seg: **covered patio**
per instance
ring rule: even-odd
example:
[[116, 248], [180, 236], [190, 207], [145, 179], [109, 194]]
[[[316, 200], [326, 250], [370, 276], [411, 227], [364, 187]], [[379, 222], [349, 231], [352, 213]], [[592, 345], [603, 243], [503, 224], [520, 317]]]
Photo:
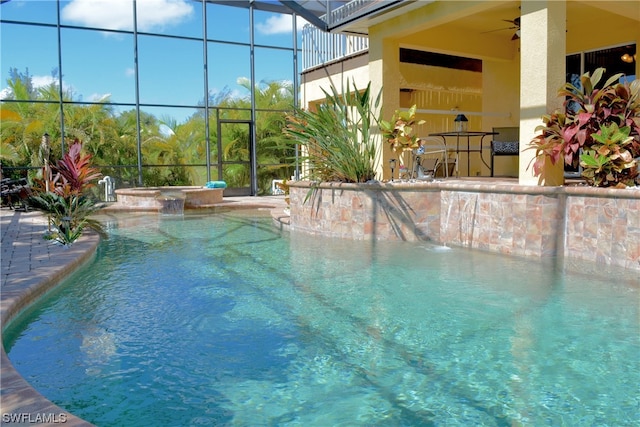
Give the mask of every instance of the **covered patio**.
[[[636, 2], [618, 1], [571, 1], [502, 1], [458, 2], [436, 1], [420, 2], [402, 1], [389, 3], [376, 9], [372, 6], [349, 20], [329, 26], [330, 31], [354, 37], [366, 37], [367, 47], [330, 62], [305, 69], [301, 77], [303, 104], [312, 107], [323, 98], [320, 88], [343, 87], [349, 80], [363, 87], [371, 80], [373, 92], [382, 91], [384, 117], [391, 117], [394, 111], [417, 105], [417, 118], [426, 121], [418, 130], [419, 136], [455, 131], [455, 116], [464, 115], [468, 120], [468, 131], [490, 132], [499, 127], [518, 128], [519, 155], [497, 158], [493, 171], [472, 155], [469, 167], [463, 155], [461, 165], [463, 176], [514, 176], [521, 185], [562, 185], [564, 180], [562, 164], [557, 167], [552, 179], [542, 182], [534, 176], [530, 165], [535, 152], [526, 149], [541, 122], [541, 117], [563, 104], [556, 92], [567, 80], [597, 67], [605, 67], [610, 74], [624, 72], [630, 79], [638, 75], [638, 65], [634, 57], [640, 32], [640, 8]], [[385, 179], [391, 178], [388, 162], [395, 154], [384, 148], [381, 166]], [[319, 56], [326, 55], [320, 43], [311, 41], [303, 49], [316, 49]], [[489, 158], [489, 144], [473, 146]], [[360, 40], [356, 38], [346, 42], [345, 53]], [[598, 31], [605, 24], [608, 31]]]

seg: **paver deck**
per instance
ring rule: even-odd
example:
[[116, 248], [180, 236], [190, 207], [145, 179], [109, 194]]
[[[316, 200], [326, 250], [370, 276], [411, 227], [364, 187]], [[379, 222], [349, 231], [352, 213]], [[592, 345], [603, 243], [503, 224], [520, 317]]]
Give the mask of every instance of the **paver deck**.
[[[0, 214], [1, 249], [0, 258], [0, 319], [2, 327], [29, 305], [43, 295], [62, 279], [94, 256], [100, 238], [94, 233], [86, 233], [69, 248], [44, 239], [43, 236], [48, 227], [47, 218], [38, 212], [23, 212], [1, 208]], [[87, 426], [91, 425], [56, 406], [41, 395], [26, 382], [13, 367], [2, 344], [0, 372], [0, 424], [5, 425], [58, 425], [62, 423], [71, 426]]]

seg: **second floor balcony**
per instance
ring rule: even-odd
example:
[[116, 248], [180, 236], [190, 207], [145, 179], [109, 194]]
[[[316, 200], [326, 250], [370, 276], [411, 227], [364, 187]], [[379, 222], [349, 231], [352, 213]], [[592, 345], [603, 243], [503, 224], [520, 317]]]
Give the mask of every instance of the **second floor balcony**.
[[308, 24], [304, 28], [302, 34], [302, 70], [306, 71], [313, 68], [340, 60], [354, 55], [368, 51], [369, 46], [368, 37], [343, 34], [328, 33], [321, 30], [314, 26]]
[[326, 0], [328, 1], [286, 2], [289, 6], [294, 6], [301, 15], [314, 25], [308, 25], [303, 29], [302, 48], [302, 65], [303, 71], [340, 60], [354, 55], [368, 51], [368, 30], [369, 26], [399, 14], [405, 13], [410, 9], [422, 6], [429, 2], [410, 0]]

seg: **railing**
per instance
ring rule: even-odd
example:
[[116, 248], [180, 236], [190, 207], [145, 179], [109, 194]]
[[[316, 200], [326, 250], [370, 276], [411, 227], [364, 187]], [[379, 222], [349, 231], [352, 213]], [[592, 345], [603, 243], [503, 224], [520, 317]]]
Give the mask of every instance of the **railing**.
[[363, 16], [372, 11], [385, 8], [399, 2], [400, 1], [378, 0], [353, 0], [333, 10], [329, 14], [329, 18], [327, 21], [329, 28], [333, 28], [342, 23]]
[[368, 51], [369, 46], [367, 37], [339, 34], [327, 33], [307, 23], [302, 30], [302, 67], [303, 71], [338, 60], [359, 53]]
[[[307, 25], [303, 28], [302, 41], [302, 67], [303, 71], [357, 54], [368, 50], [368, 37], [324, 32], [311, 25]], [[386, 9], [405, 3], [411, 3], [416, 0], [351, 0], [328, 12], [328, 16], [326, 15], [321, 17], [327, 24], [330, 32], [345, 23], [353, 21], [372, 13], [381, 12]], [[333, 4], [339, 4], [343, 2], [329, 2], [329, 10]]]

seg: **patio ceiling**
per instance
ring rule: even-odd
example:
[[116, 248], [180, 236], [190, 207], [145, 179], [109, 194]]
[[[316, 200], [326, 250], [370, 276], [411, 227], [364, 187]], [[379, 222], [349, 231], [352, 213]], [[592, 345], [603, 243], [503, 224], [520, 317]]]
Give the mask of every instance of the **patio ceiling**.
[[[237, 7], [247, 8], [251, 6], [258, 10], [289, 14], [295, 13], [323, 31], [332, 32], [352, 33], [366, 35], [370, 26], [396, 16], [406, 13], [411, 10], [432, 2], [434, 0], [206, 0], [207, 2]], [[337, 18], [332, 12], [346, 5], [350, 5], [348, 13], [341, 18]]]
[[[280, 13], [289, 14], [300, 11], [309, 16], [319, 17], [327, 13], [327, 2], [336, 3], [335, 1], [327, 0], [299, 0], [295, 1], [275, 0], [206, 0], [206, 2], [219, 4], [229, 6], [244, 8], [249, 8], [252, 4], [255, 9]], [[338, 1], [342, 4], [347, 3], [347, 1]]]
[[[327, 13], [327, 7], [336, 2], [329, 0], [300, 0], [296, 1], [290, 0], [205, 0], [209, 3], [212, 3], [229, 6], [244, 8], [248, 8], [253, 5], [254, 9], [285, 14], [290, 14], [295, 13], [306, 19], [310, 23], [323, 30], [328, 32], [328, 27], [325, 21], [321, 17]], [[337, 3], [346, 3], [346, 1], [340, 1]]]
[[[517, 26], [509, 22], [520, 17], [520, 0], [503, 0], [456, 2], [447, 2], [440, 0], [351, 0], [257, 0], [253, 3], [256, 8], [278, 8], [281, 13], [284, 7], [288, 13], [295, 12], [316, 26], [326, 31], [367, 35], [370, 27], [389, 20], [430, 4], [437, 10], [447, 3], [456, 3], [462, 13], [452, 13], [440, 20], [426, 25], [451, 25], [458, 31], [462, 30], [471, 34], [491, 34], [498, 39], [512, 40]], [[602, 28], [604, 22], [613, 23], [622, 18], [640, 22], [640, 3], [635, 1], [587, 0], [567, 0], [567, 27], [568, 33], [578, 34], [586, 28]], [[327, 13], [345, 5], [347, 3], [353, 9], [346, 18], [336, 22], [330, 22], [326, 17]], [[242, 0], [220, 1], [212, 0], [221, 3], [247, 4], [251, 2]]]
[[[397, 18], [398, 25], [394, 29], [394, 37], [413, 38], [411, 34], [437, 29], [438, 37], [453, 32], [464, 34], [475, 40], [483, 39], [488, 43], [504, 43], [518, 46], [518, 42], [513, 42], [516, 26], [511, 21], [520, 17], [520, 0], [500, 0], [457, 2], [421, 0], [419, 1], [403, 1], [391, 7], [346, 23], [335, 28], [336, 32], [368, 34], [369, 28], [379, 23], [392, 19], [428, 5], [432, 9], [425, 14], [426, 18], [421, 25], [409, 28], [401, 27], [406, 22]], [[567, 48], [569, 52], [574, 50], [575, 41], [587, 31], [604, 31], [608, 36], [616, 32], [616, 27], [640, 25], [640, 1], [586, 0], [567, 0]]]

